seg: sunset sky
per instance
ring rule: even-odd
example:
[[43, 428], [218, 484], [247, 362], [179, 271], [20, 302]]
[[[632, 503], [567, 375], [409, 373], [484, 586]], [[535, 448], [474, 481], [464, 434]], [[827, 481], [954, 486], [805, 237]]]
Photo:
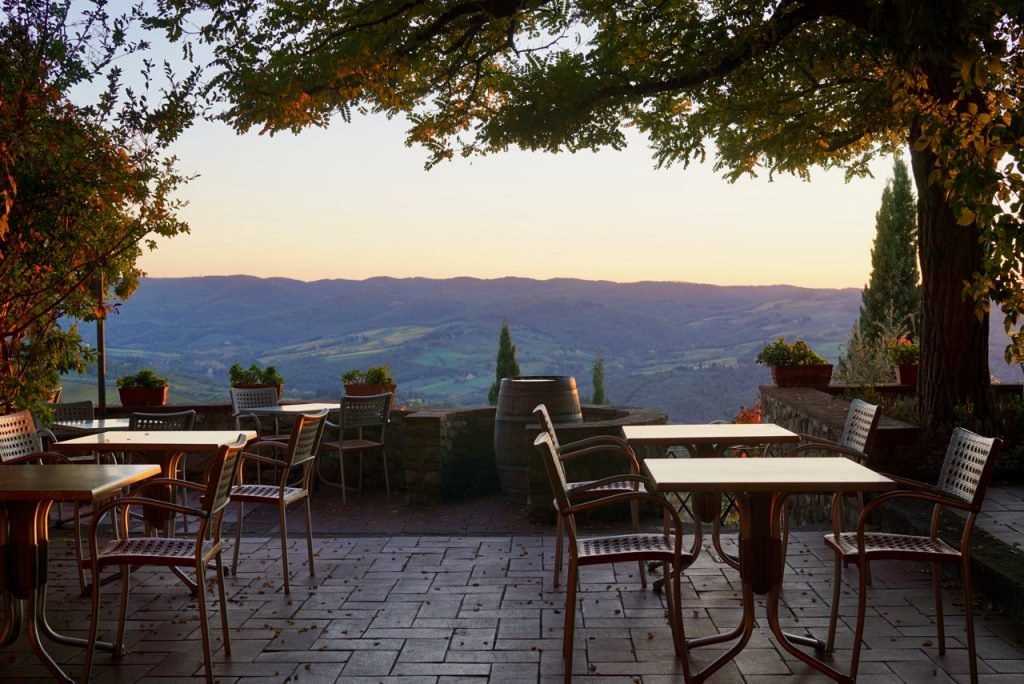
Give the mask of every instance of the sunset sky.
[[160, 242], [158, 251], [144, 255], [140, 265], [152, 276], [247, 274], [313, 280], [327, 278], [362, 279], [373, 276], [577, 278], [625, 282], [652, 280], [754, 285], [784, 283], [812, 287], [863, 287], [870, 273], [870, 252], [881, 193], [893, 167], [891, 157], [875, 162], [875, 177], [844, 182], [842, 172], [813, 171], [810, 183], [788, 176], [726, 182], [711, 164], [655, 170], [645, 141], [637, 137], [627, 151], [552, 155], [514, 151], [481, 158], [461, 159], [424, 171], [425, 150], [404, 146], [404, 121], [375, 117], [274, 137], [235, 133], [224, 124], [203, 122], [186, 133], [175, 147], [181, 171], [200, 174], [181, 194], [190, 203], [181, 216], [191, 224], [191, 234]]

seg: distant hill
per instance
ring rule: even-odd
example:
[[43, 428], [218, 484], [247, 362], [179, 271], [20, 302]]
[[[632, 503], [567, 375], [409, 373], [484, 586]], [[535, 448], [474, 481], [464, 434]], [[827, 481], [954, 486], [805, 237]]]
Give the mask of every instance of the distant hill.
[[[227, 277], [149, 278], [106, 324], [109, 386], [118, 375], [145, 365], [172, 376], [171, 401], [223, 401], [227, 394], [227, 368], [232, 362], [275, 364], [286, 377], [286, 398], [336, 398], [341, 392], [340, 374], [351, 368], [388, 363], [397, 377], [401, 402], [458, 406], [484, 404], [492, 380], [501, 320], [508, 320], [522, 373], [575, 375], [583, 400], [590, 396], [592, 364], [600, 350], [605, 359], [605, 390], [610, 403], [662, 407], [675, 420], [701, 421], [733, 416], [740, 406], [754, 403], [758, 384], [769, 382], [769, 371], [752, 362], [763, 343], [780, 336], [801, 337], [830, 360], [836, 360], [859, 311], [860, 290], [807, 289], [790, 286], [727, 287], [687, 283], [646, 282], [626, 284], [568, 279], [540, 280], [500, 278], [325, 280], [307, 283], [284, 278]], [[996, 358], [1001, 357], [1002, 342], [993, 342]]]

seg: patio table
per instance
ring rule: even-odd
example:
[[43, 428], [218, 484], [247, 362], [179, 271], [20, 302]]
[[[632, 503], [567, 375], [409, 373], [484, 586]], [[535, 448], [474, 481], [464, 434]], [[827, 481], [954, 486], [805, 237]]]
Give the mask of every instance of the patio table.
[[[171, 478], [176, 477], [179, 463], [185, 453], [200, 452], [213, 453], [222, 447], [236, 442], [240, 434], [244, 434], [249, 442], [256, 440], [257, 434], [254, 430], [132, 431], [110, 431], [83, 436], [57, 442], [51, 447], [55, 451], [68, 454], [99, 452], [130, 452], [146, 454], [156, 459], [163, 477]], [[147, 522], [158, 528], [165, 528], [166, 534], [170, 536], [171, 517], [167, 511], [147, 511]], [[153, 496], [172, 501], [170, 487], [162, 487], [163, 492], [154, 492]]]
[[[728, 423], [705, 423], [701, 424], [679, 424], [623, 426], [622, 430], [626, 440], [636, 446], [683, 446], [693, 458], [721, 457], [726, 450], [737, 446], [788, 443], [797, 443], [801, 440], [799, 435], [781, 426], [770, 423], [740, 424]], [[705, 494], [695, 493], [692, 501], [694, 518], [713, 523], [712, 539], [715, 550], [723, 560], [734, 568], [739, 569], [739, 560], [722, 549], [720, 535], [721, 494], [715, 490]], [[701, 549], [694, 548], [694, 558]]]
[[648, 459], [644, 462], [659, 492], [733, 492], [740, 514], [739, 569], [742, 586], [743, 621], [730, 632], [688, 640], [688, 646], [692, 648], [738, 639], [729, 649], [694, 676], [695, 682], [705, 680], [742, 650], [749, 640], [754, 626], [754, 594], [767, 595], [767, 617], [770, 628], [780, 645], [798, 658], [836, 681], [853, 682], [850, 677], [801, 650], [797, 645], [812, 646], [820, 653], [824, 653], [825, 643], [812, 637], [784, 634], [779, 622], [778, 605], [785, 564], [783, 553], [783, 515], [787, 498], [793, 494], [845, 491], [886, 491], [897, 487], [892, 480], [844, 457], [808, 458], [779, 458], [767, 459], [709, 458], [677, 459]]
[[130, 427], [130, 418], [102, 418], [98, 419], [79, 421], [62, 421], [53, 423], [51, 427], [53, 430], [83, 435], [100, 432], [126, 430]]
[[[27, 603], [28, 614], [27, 631], [33, 649], [56, 680], [63, 682], [74, 682], [55, 662], [45, 648], [42, 636], [64, 645], [86, 646], [86, 640], [57, 633], [47, 623], [45, 611], [48, 551], [48, 515], [54, 501], [71, 501], [92, 504], [118, 494], [123, 488], [159, 474], [159, 467], [154, 464], [47, 464], [0, 467], [0, 545], [4, 567], [0, 573], [4, 601], [3, 622], [0, 626], [0, 648], [16, 641], [21, 629], [22, 602]], [[110, 643], [97, 643], [107, 650], [113, 650]]]
[[340, 401], [332, 402], [314, 402], [295, 404], [280, 404], [276, 406], [261, 407], [245, 409], [245, 413], [260, 416], [270, 416], [285, 417], [294, 416], [300, 414], [314, 414], [325, 410], [336, 413], [340, 410]]

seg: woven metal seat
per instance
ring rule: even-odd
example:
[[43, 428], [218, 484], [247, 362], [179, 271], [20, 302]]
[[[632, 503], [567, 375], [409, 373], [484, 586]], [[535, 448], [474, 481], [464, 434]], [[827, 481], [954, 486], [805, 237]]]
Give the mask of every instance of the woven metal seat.
[[[305, 521], [309, 571], [311, 576], [315, 576], [309, 485], [317, 452], [323, 433], [327, 410], [314, 414], [301, 414], [296, 418], [288, 442], [257, 442], [250, 446], [255, 449], [270, 448], [279, 453], [279, 457], [270, 457], [246, 451], [241, 456], [242, 463], [238, 470], [237, 483], [231, 490], [231, 501], [238, 504], [238, 516], [232, 564], [232, 574], [236, 574], [244, 517], [243, 504], [274, 505], [278, 507], [285, 594], [290, 592], [287, 538], [287, 506], [300, 501], [305, 501]], [[245, 483], [245, 462], [251, 462], [274, 469], [277, 474], [277, 484]], [[297, 484], [289, 484], [298, 470]]]
[[[565, 444], [560, 444], [554, 425], [546, 406], [542, 403], [533, 410], [542, 431], [548, 433], [562, 464], [597, 454], [611, 454], [619, 456], [622, 462], [623, 472], [632, 475], [640, 475], [639, 463], [633, 450], [624, 439], [611, 435], [598, 435]], [[566, 488], [570, 500], [579, 501], [604, 497], [618, 494], [648, 491], [643, 482], [632, 479], [589, 480], [566, 482]], [[564, 539], [564, 519], [560, 514], [556, 519], [556, 535], [554, 587], [560, 586]], [[630, 503], [633, 528], [634, 532], [639, 532], [639, 502], [633, 499]], [[646, 588], [647, 584], [646, 572], [641, 561], [640, 572], [642, 586]]]
[[[534, 443], [540, 451], [555, 497], [555, 507], [564, 521], [569, 540], [569, 553], [563, 638], [564, 682], [568, 684], [572, 681], [572, 665], [579, 566], [637, 561], [642, 564], [649, 561], [659, 562], [667, 579], [664, 592], [675, 651], [682, 661], [684, 680], [689, 681], [689, 668], [680, 602], [682, 569], [693, 561], [693, 555], [683, 550], [682, 522], [677, 511], [665, 498], [646, 491], [631, 491], [584, 501], [570, 500], [563, 464], [550, 433], [542, 430]], [[612, 534], [581, 538], [577, 536], [576, 514], [601, 507], [634, 502], [651, 502], [663, 509], [666, 522], [663, 533], [647, 534]], [[640, 475], [618, 476], [622, 481], [646, 484], [652, 492], [654, 488]], [[597, 488], [610, 484], [609, 480], [597, 480], [590, 486]]]
[[[115, 654], [123, 655], [131, 569], [140, 566], [159, 566], [168, 568], [192, 590], [198, 603], [206, 681], [213, 683], [211, 646], [209, 632], [205, 575], [210, 563], [214, 561], [225, 655], [231, 653], [222, 556], [221, 525], [239, 460], [239, 455], [247, 440], [241, 433], [235, 443], [221, 447], [208, 464], [206, 482], [199, 484], [171, 478], [157, 478], [144, 483], [130, 496], [112, 500], [98, 507], [89, 529], [89, 546], [97, 574], [107, 567], [119, 567], [122, 580], [119, 618], [114, 648]], [[129, 518], [132, 509], [159, 509], [195, 518], [197, 522], [195, 535], [190, 538], [174, 538], [147, 536], [132, 536]], [[100, 609], [100, 585], [94, 582], [92, 590], [92, 609], [84, 671], [84, 681], [89, 681], [100, 619], [103, 615]], [[145, 496], [152, 487], [155, 491], [164, 487], [184, 487], [199, 493], [199, 504], [194, 507]], [[102, 540], [100, 536], [99, 517], [110, 512], [118, 522], [117, 538]]]
[[321, 446], [329, 450], [337, 452], [338, 458], [339, 477], [336, 482], [324, 476], [322, 470], [322, 459], [317, 466], [318, 481], [341, 489], [343, 505], [347, 505], [347, 489], [345, 477], [345, 454], [355, 452], [359, 455], [357, 492], [362, 491], [363, 454], [368, 451], [379, 451], [382, 459], [386, 491], [386, 495], [390, 497], [390, 488], [385, 440], [385, 436], [390, 417], [390, 411], [393, 398], [393, 393], [383, 393], [378, 395], [355, 396], [349, 395], [343, 396], [340, 403], [339, 420], [337, 424], [327, 421], [327, 427], [337, 431], [337, 439], [324, 441]]
[[[835, 573], [827, 650], [833, 651], [839, 604], [842, 566], [853, 563], [859, 570], [858, 608], [851, 663], [851, 679], [856, 677], [865, 624], [867, 584], [870, 563], [883, 560], [913, 560], [931, 563], [940, 655], [945, 653], [945, 635], [940, 581], [941, 564], [959, 565], [964, 608], [971, 682], [978, 681], [970, 576], [970, 539], [991, 477], [1000, 440], [983, 437], [958, 427], [952, 435], [936, 486], [892, 476], [904, 489], [879, 496], [865, 505], [858, 519], [855, 533], [842, 531], [842, 495], [833, 498], [834, 533], [825, 536], [825, 541], [835, 554]], [[865, 531], [870, 515], [877, 508], [895, 500], [911, 500], [933, 504], [930, 534], [917, 536]], [[956, 520], [961, 530], [959, 542], [954, 546], [940, 538], [940, 521], [949, 508], [966, 512], [966, 520]]]

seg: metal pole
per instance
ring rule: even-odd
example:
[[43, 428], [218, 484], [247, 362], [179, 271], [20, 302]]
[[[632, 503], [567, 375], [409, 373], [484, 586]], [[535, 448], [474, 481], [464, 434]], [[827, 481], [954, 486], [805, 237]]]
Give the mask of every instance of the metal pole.
[[98, 403], [97, 417], [101, 419], [106, 418], [106, 366], [105, 343], [105, 316], [103, 304], [103, 279], [101, 274], [97, 274], [96, 283], [96, 293], [99, 306], [100, 315], [97, 319], [96, 324], [97, 368], [97, 381]]

